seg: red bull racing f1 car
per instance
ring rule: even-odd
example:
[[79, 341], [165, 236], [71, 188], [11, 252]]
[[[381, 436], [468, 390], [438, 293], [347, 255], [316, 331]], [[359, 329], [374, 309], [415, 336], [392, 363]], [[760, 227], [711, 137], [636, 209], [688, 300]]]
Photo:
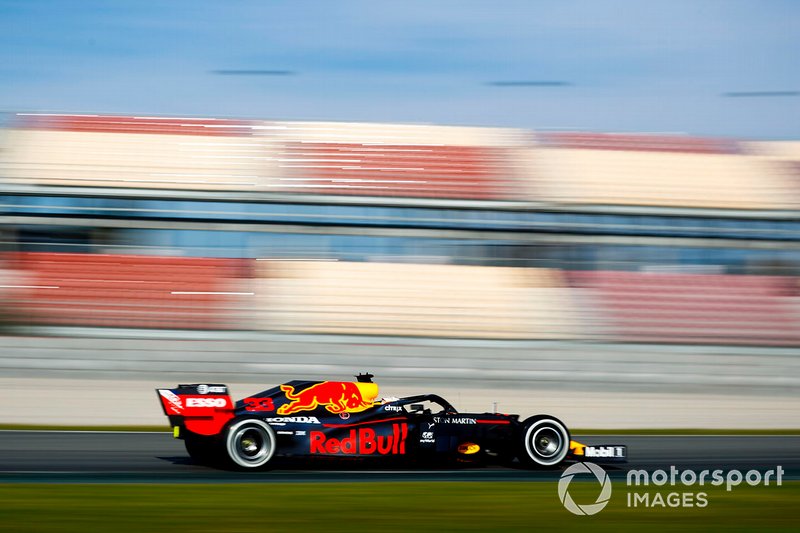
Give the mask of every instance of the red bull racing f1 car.
[[277, 456], [308, 458], [322, 457], [391, 458], [441, 461], [448, 458], [477, 463], [518, 461], [530, 467], [552, 467], [566, 461], [625, 462], [627, 455], [626, 447], [619, 445], [587, 446], [571, 440], [568, 428], [556, 418], [548, 415], [538, 415], [522, 420], [516, 415], [489, 413], [460, 413], [442, 397], [432, 394], [378, 400], [378, 388], [370, 374], [362, 374], [353, 382], [323, 381], [292, 381], [233, 403], [225, 384], [201, 384], [181, 385], [173, 389], [156, 389], [163, 409], [168, 417], [175, 437], [184, 440], [187, 451], [194, 460], [203, 463], [224, 463], [242, 469], [267, 468]]

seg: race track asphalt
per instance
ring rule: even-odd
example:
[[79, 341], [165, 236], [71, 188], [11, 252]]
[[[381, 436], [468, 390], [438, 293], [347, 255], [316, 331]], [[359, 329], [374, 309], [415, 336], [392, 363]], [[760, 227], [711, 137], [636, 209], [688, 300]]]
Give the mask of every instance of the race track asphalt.
[[[95, 483], [99, 482], [170, 483], [303, 482], [373, 481], [544, 481], [558, 479], [561, 470], [531, 471], [519, 468], [479, 467], [422, 470], [417, 467], [402, 468], [360, 463], [306, 465], [298, 461], [280, 463], [272, 470], [261, 472], [234, 472], [197, 465], [187, 456], [182, 441], [173, 439], [169, 432], [104, 432], [14, 431], [0, 431], [0, 482]], [[613, 477], [623, 477], [628, 469], [668, 470], [672, 465], [679, 469], [767, 470], [782, 466], [785, 480], [800, 480], [800, 436], [715, 436], [685, 435], [665, 436], [619, 435], [586, 436], [576, 435], [575, 439], [588, 444], [626, 444], [629, 452], [629, 463], [606, 468]]]

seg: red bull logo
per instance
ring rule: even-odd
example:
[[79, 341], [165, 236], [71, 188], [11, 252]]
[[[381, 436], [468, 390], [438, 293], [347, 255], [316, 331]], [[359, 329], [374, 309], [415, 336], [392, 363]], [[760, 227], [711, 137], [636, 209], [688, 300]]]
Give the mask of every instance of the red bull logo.
[[407, 424], [402, 424], [392, 424], [392, 430], [390, 435], [378, 435], [375, 429], [367, 428], [351, 429], [347, 437], [339, 439], [326, 437], [325, 433], [321, 431], [310, 431], [310, 454], [335, 455], [339, 454], [352, 455], [402, 455], [406, 453], [405, 446], [408, 430]]
[[296, 393], [292, 385], [281, 385], [281, 389], [290, 403], [281, 406], [277, 412], [281, 415], [287, 415], [302, 411], [313, 410], [320, 406], [324, 406], [330, 412], [334, 414], [361, 412], [373, 406], [378, 393], [377, 385], [373, 383], [333, 382], [321, 382]]

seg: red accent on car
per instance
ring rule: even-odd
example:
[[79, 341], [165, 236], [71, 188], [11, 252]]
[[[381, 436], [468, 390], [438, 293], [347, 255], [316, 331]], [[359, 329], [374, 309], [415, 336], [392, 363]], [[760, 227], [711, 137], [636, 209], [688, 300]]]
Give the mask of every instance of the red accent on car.
[[275, 409], [273, 399], [268, 397], [264, 398], [254, 397], [246, 398], [243, 401], [245, 405], [245, 410], [249, 412], [257, 412], [274, 411]]
[[408, 432], [407, 424], [392, 424], [390, 435], [382, 435], [372, 428], [351, 429], [346, 437], [340, 438], [328, 437], [323, 431], [311, 431], [309, 435], [310, 439], [310, 453], [328, 455], [405, 455], [405, 442]]
[[200, 435], [209, 436], [218, 434], [227, 423], [234, 418], [234, 405], [229, 395], [203, 395], [193, 394], [189, 395], [179, 394], [180, 390], [159, 389], [158, 393], [165, 412], [168, 416], [177, 416], [182, 418], [184, 427], [190, 432]]

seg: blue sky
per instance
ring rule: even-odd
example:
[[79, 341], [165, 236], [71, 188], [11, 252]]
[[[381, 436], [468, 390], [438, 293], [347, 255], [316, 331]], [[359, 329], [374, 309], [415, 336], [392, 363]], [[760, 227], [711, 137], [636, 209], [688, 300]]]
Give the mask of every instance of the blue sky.
[[[258, 118], [385, 121], [627, 131], [682, 132], [752, 138], [800, 138], [800, 96], [724, 97], [731, 92], [800, 91], [800, 1], [756, 1], [508, 1], [432, 0], [378, 1], [141, 1], [0, 1], [0, 110], [233, 116]], [[216, 74], [217, 70], [283, 70], [295, 73], [287, 76], [237, 76]], [[498, 87], [492, 81], [566, 81], [564, 86]]]

